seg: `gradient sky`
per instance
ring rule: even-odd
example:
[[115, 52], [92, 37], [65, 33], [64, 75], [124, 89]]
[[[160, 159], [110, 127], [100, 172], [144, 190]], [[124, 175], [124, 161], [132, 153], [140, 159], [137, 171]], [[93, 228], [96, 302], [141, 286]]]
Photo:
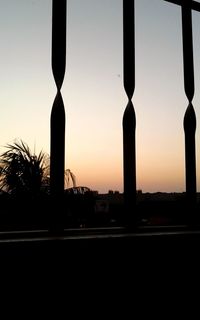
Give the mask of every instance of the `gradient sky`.
[[[122, 172], [122, 119], [127, 100], [123, 87], [122, 54], [122, 0], [68, 0], [67, 43], [66, 72], [62, 90], [66, 113], [66, 165], [76, 176], [78, 185], [83, 185], [106, 193], [109, 189], [123, 191]], [[136, 135], [137, 161], [137, 189], [141, 189], [145, 192], [164, 191], [185, 191], [183, 118], [187, 105], [187, 101], [184, 91], [182, 58], [181, 11], [179, 7], [161, 0], [135, 0], [136, 22], [136, 87], [133, 99], [137, 121]], [[0, 113], [0, 151], [6, 150], [2, 147], [18, 138], [23, 139], [37, 153], [42, 149], [49, 154], [50, 124], [50, 115], [56, 89], [51, 69], [51, 0], [0, 0]], [[200, 118], [200, 13], [193, 13], [193, 28], [195, 77], [195, 94], [193, 102], [197, 118], [196, 146], [197, 150], [197, 173], [198, 191], [200, 191], [200, 139], [198, 122]]]

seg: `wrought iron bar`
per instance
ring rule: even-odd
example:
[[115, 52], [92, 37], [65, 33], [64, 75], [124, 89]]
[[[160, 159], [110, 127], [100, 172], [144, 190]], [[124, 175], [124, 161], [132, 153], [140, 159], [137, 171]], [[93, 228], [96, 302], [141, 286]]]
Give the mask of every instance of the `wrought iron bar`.
[[124, 185], [124, 193], [125, 215], [125, 220], [128, 225], [134, 224], [136, 220], [136, 214], [135, 210], [136, 202], [136, 163], [135, 140], [136, 118], [134, 108], [131, 100], [134, 92], [135, 86], [135, 23], [134, 0], [123, 0], [123, 51], [124, 83], [124, 88], [128, 98], [128, 103], [125, 110], [123, 117], [123, 163]]
[[182, 26], [183, 48], [183, 56], [184, 78], [184, 84], [185, 92], [189, 102], [184, 118], [185, 144], [185, 153], [186, 187], [186, 194], [188, 203], [191, 207], [191, 205], [195, 204], [196, 198], [196, 169], [195, 142], [196, 120], [195, 112], [192, 104], [192, 100], [194, 95], [194, 77], [193, 54], [192, 26], [192, 19], [191, 8], [182, 5]]
[[186, 194], [187, 202], [190, 207], [194, 206], [196, 202], [196, 161], [195, 142], [196, 120], [195, 111], [193, 107], [192, 102], [194, 94], [194, 76], [193, 53], [192, 24], [192, 10], [200, 11], [200, 3], [192, 0], [163, 0], [165, 1], [176, 4], [181, 6], [182, 14], [182, 28], [183, 50], [183, 58], [184, 80], [184, 87], [186, 95], [188, 99], [188, 106], [184, 118], [185, 145], [185, 165], [186, 187]]
[[62, 195], [64, 191], [64, 167], [65, 145], [65, 113], [63, 101], [61, 93], [61, 89], [64, 78], [65, 71], [66, 51], [66, 10], [67, 5], [66, 0], [53, 0], [52, 3], [52, 69], [57, 89], [57, 93], [53, 105], [51, 115], [51, 140], [50, 161], [51, 159], [50, 168], [50, 183], [51, 195], [54, 197], [58, 197]]
[[51, 201], [50, 230], [53, 232], [60, 232], [63, 228], [63, 209], [64, 183], [65, 157], [65, 114], [64, 105], [61, 93], [61, 89], [65, 74], [66, 52], [66, 16], [67, 4], [66, 0], [53, 0], [52, 3], [52, 70], [57, 89], [56, 95], [51, 112], [51, 121], [50, 163], [50, 183]]

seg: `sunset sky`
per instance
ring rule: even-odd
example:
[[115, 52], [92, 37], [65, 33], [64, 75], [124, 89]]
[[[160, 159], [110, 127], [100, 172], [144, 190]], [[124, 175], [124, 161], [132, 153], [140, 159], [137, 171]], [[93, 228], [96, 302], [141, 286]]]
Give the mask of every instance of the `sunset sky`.
[[[100, 192], [107, 192], [109, 189], [123, 191], [122, 166], [122, 119], [127, 100], [123, 86], [122, 0], [68, 0], [67, 25], [67, 46], [66, 71], [62, 91], [66, 114], [66, 165], [76, 176], [78, 185], [86, 186]], [[164, 191], [181, 192], [185, 190], [183, 117], [188, 104], [184, 91], [182, 57], [181, 8], [161, 0], [135, 0], [136, 30], [136, 85], [133, 100], [137, 122], [136, 134], [137, 170], [137, 189], [141, 189], [145, 192]], [[56, 90], [51, 68], [51, 0], [0, 0], [0, 152], [5, 151], [4, 146], [18, 138], [28, 143], [32, 150], [50, 152], [50, 114]], [[197, 118], [196, 144], [197, 156], [197, 177], [198, 191], [200, 191], [200, 134], [199, 130], [200, 114], [200, 13], [193, 12], [193, 30], [195, 81], [195, 93], [193, 103]]]

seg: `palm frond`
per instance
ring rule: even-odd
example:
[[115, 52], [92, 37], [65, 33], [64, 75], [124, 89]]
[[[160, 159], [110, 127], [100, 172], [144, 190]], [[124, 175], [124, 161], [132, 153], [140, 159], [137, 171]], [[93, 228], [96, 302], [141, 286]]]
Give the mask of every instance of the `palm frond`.
[[65, 182], [67, 186], [68, 189], [70, 183], [70, 179], [74, 188], [75, 186], [76, 188], [76, 177], [72, 172], [70, 169], [66, 169], [65, 172]]
[[20, 140], [21, 141], [16, 141], [12, 144], [8, 144], [5, 146], [7, 150], [1, 154], [0, 159], [0, 188], [3, 188], [12, 193], [19, 192], [27, 192], [35, 194], [39, 192], [42, 184], [44, 180], [47, 182], [46, 178], [49, 174], [49, 156], [41, 150], [38, 156], [32, 153], [28, 145], [24, 141]]

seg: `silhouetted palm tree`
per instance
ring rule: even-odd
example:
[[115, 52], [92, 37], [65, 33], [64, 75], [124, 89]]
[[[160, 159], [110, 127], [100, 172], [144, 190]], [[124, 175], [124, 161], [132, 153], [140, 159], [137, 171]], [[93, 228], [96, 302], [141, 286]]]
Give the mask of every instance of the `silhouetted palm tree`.
[[39, 155], [32, 154], [27, 144], [21, 140], [15, 143], [6, 145], [7, 150], [0, 157], [0, 188], [8, 192], [13, 195], [26, 194], [24, 193], [34, 196], [38, 195], [41, 190], [42, 185], [49, 183], [49, 156], [41, 150]]
[[68, 189], [70, 184], [70, 179], [74, 188], [76, 187], [76, 178], [75, 176], [70, 169], [66, 169], [65, 172], [65, 182]]

